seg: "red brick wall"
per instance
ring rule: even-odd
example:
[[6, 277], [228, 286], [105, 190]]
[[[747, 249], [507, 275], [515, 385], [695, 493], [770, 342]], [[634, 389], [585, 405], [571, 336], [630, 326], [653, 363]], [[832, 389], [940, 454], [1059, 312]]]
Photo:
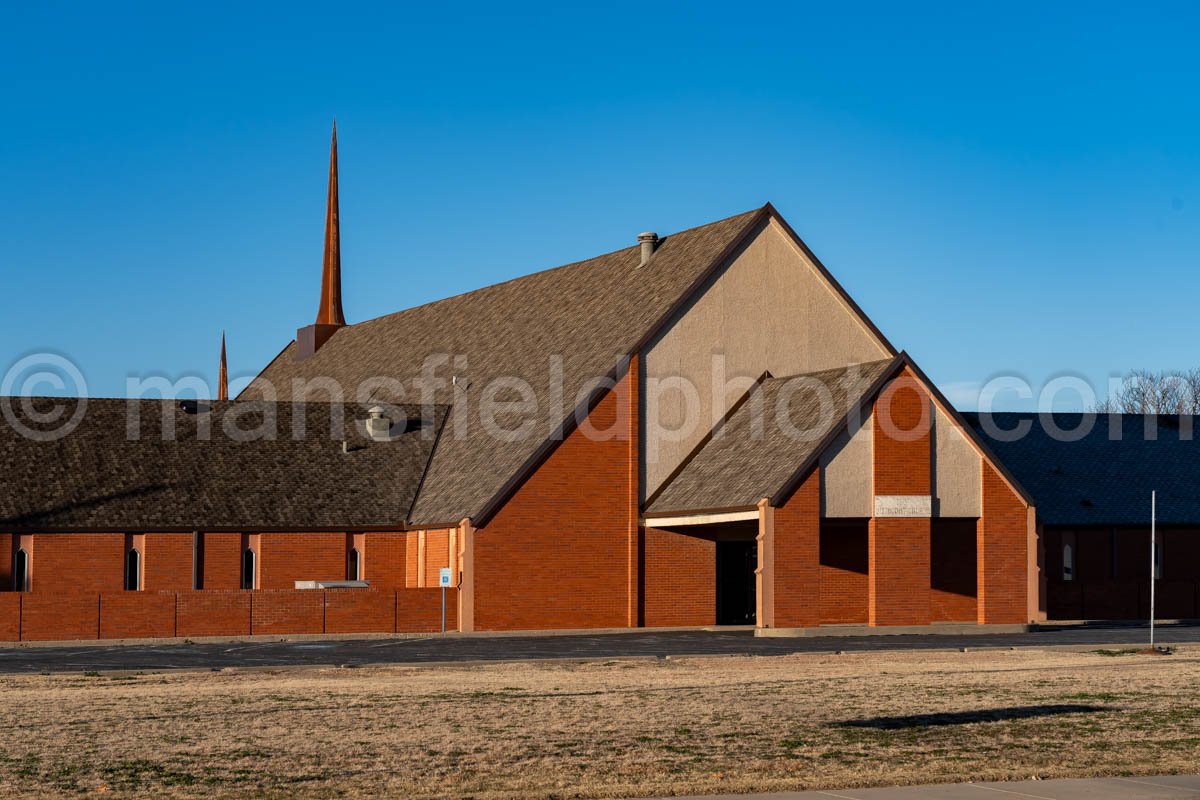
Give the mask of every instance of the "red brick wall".
[[[1198, 585], [1194, 582], [1160, 580], [1156, 583], [1155, 614], [1156, 619], [1193, 619], [1198, 616], [1196, 602]], [[1140, 611], [1139, 618], [1149, 618], [1149, 585], [1147, 581], [1142, 587], [1140, 594]]]
[[[1166, 581], [1200, 581], [1200, 530], [1194, 528], [1159, 530], [1158, 535], [1163, 548], [1162, 578]], [[1143, 532], [1143, 563], [1148, 570], [1148, 536]]]
[[430, 530], [425, 533], [425, 552], [424, 587], [439, 587], [440, 568], [451, 566], [449, 546], [450, 540], [449, 530]]
[[241, 588], [242, 535], [238, 533], [217, 533], [205, 532], [203, 536], [203, 590], [233, 590]]
[[91, 534], [35, 534], [34, 539], [34, 550], [31, 561], [31, 592], [38, 593], [121, 591], [124, 587], [125, 536], [119, 533], [95, 533]]
[[931, 620], [930, 587], [930, 520], [926, 518], [875, 518], [870, 521], [868, 578], [870, 586], [868, 616], [870, 625], [928, 625]]
[[874, 471], [874, 495], [929, 495], [931, 490], [930, 425], [933, 412], [931, 402], [912, 374], [906, 369], [904, 373], [889, 384], [881, 393], [874, 406], [873, 421]]
[[324, 592], [317, 590], [299, 590], [292, 589], [256, 591], [251, 593], [251, 633], [255, 635], [270, 634], [319, 634], [324, 632]]
[[648, 627], [693, 626], [714, 625], [716, 621], [716, 561], [715, 540], [684, 533], [646, 527], [644, 533], [641, 562], [642, 590], [641, 624]]
[[143, 589], [147, 591], [168, 590], [189, 590], [193, 588], [193, 535], [189, 533], [150, 533], [145, 535], [142, 557]]
[[183, 637], [202, 636], [234, 636], [249, 635], [251, 630], [251, 592], [233, 591], [207, 591], [179, 592], [177, 599], [177, 636]]
[[175, 636], [176, 597], [174, 593], [156, 593], [128, 591], [117, 593], [101, 593], [99, 600], [99, 638], [106, 639], [168, 637]]
[[395, 591], [328, 590], [324, 592], [325, 598], [325, 633], [363, 633], [396, 631], [396, 605]]
[[406, 532], [373, 532], [365, 534], [365, 544], [363, 556], [364, 579], [368, 581], [373, 589], [392, 589], [405, 587], [406, 565]]
[[22, 593], [10, 592], [0, 593], [0, 641], [16, 641], [20, 639], [20, 622]]
[[305, 533], [265, 533], [261, 535], [259, 558], [260, 589], [294, 589], [294, 582], [298, 580], [346, 580], [346, 533]]
[[405, 555], [405, 587], [410, 588], [416, 588], [418, 584], [419, 562], [419, 539], [418, 532], [413, 531], [406, 534]]
[[[0, 641], [63, 640], [263, 635], [409, 632], [430, 633], [441, 631], [441, 589], [400, 590], [381, 591], [347, 590], [310, 590], [139, 592], [51, 594], [0, 593]], [[457, 591], [447, 590], [447, 630], [457, 629]]]
[[[1119, 581], [1148, 582], [1150, 551], [1149, 524], [1141, 528], [1117, 528], [1111, 535], [1116, 536], [1116, 564], [1115, 579]], [[1163, 549], [1162, 570], [1160, 580], [1170, 580], [1181, 577], [1187, 572], [1195, 569], [1186, 559], [1197, 554], [1194, 545], [1195, 535], [1189, 532], [1180, 537], [1177, 533], [1159, 530], [1157, 534], [1160, 545]], [[1098, 532], [1087, 530], [1080, 538], [1090, 540], [1103, 538], [1107, 543], [1108, 537], [1100, 537]], [[1096, 576], [1100, 579], [1110, 577], [1105, 574]]]
[[774, 511], [774, 626], [780, 628], [819, 626], [821, 620], [820, 583], [820, 471], [815, 469], [785, 503]]
[[934, 621], [976, 622], [977, 616], [976, 519], [939, 518], [931, 521], [931, 616]]
[[82, 640], [98, 638], [99, 624], [99, 602], [97, 593], [43, 593], [29, 592], [21, 596], [21, 631], [23, 640]]
[[588, 418], [592, 430], [613, 433], [605, 440], [588, 439], [583, 430], [573, 430], [485, 527], [476, 530], [474, 548], [474, 621], [476, 630], [626, 627], [632, 590], [636, 588], [629, 573], [629, 548], [631, 529], [636, 531], [636, 470], [629, 465], [634, 452], [630, 442], [637, 421], [629, 406], [636, 407], [636, 382], [626, 373], [615, 390], [605, 394]]
[[[1048, 599], [1048, 619], [1146, 619], [1149, 613], [1149, 527], [1118, 528], [1102, 527], [1066, 528], [1049, 526], [1042, 532], [1045, 543]], [[1169, 528], [1158, 531], [1163, 550], [1163, 577], [1156, 583], [1156, 616], [1160, 619], [1193, 619], [1200, 615], [1200, 530], [1193, 528]], [[1071, 582], [1062, 579], [1062, 547], [1065, 540], [1071, 542], [1075, 550], [1076, 578]]]
[[1028, 522], [1026, 505], [1007, 485], [996, 470], [985, 460], [982, 464], [982, 515], [978, 522], [977, 555], [978, 623], [983, 624], [1029, 622], [1027, 571], [1028, 567]]
[[823, 520], [820, 533], [820, 606], [821, 622], [825, 624], [865, 624], [868, 620], [868, 520]]
[[[872, 518], [869, 529], [868, 566], [868, 618], [871, 625], [923, 625], [931, 622], [930, 599], [930, 520], [926, 518]], [[873, 419], [873, 482], [875, 495], [931, 495], [930, 424], [933, 412], [930, 400], [907, 369], [903, 374], [886, 387], [875, 404]]]
[[[440, 588], [411, 590], [397, 590], [395, 594], [396, 610], [395, 614], [396, 632], [436, 632], [441, 630], [442, 592]], [[451, 631], [457, 629], [457, 590], [445, 590], [446, 630]]]
[[1083, 617], [1087, 619], [1105, 619], [1130, 620], [1139, 618], [1139, 596], [1140, 584], [1136, 582], [1124, 582], [1105, 581], [1101, 582], [1082, 582], [1081, 587]]
[[0, 533], [0, 592], [12, 590], [12, 573], [13, 561], [17, 547], [12, 534]]

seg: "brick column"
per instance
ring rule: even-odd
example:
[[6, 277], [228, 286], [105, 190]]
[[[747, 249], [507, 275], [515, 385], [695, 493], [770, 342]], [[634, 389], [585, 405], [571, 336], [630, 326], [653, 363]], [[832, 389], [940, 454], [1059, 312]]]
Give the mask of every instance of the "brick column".
[[915, 378], [907, 370], [886, 387], [875, 404], [873, 415], [873, 458], [874, 514], [869, 526], [868, 565], [868, 621], [871, 626], [899, 625], [926, 625], [931, 623], [930, 595], [931, 423], [933, 412], [930, 400]]
[[459, 574], [457, 596], [458, 604], [457, 622], [459, 632], [474, 632], [474, 579], [475, 575], [474, 556], [475, 530], [469, 518], [464, 518], [459, 524], [457, 536]]
[[635, 355], [630, 358], [625, 377], [617, 389], [620, 408], [618, 415], [627, 440], [627, 454], [626, 475], [628, 504], [626, 529], [627, 543], [626, 549], [627, 571], [627, 626], [633, 628], [639, 625], [640, 588], [642, 580], [639, 570], [640, 530], [639, 475], [639, 420], [638, 416], [639, 400], [639, 358]]
[[1018, 624], [1030, 621], [1029, 602], [1029, 528], [1031, 521], [1028, 508], [1022, 499], [1012, 491], [992, 465], [983, 459], [982, 468], [981, 493], [982, 514], [977, 524], [977, 617], [980, 624]]
[[814, 627], [820, 625], [820, 574], [819, 555], [820, 533], [820, 472], [815, 468], [781, 507], [774, 509], [772, 553], [773, 563], [773, 627], [784, 628]]

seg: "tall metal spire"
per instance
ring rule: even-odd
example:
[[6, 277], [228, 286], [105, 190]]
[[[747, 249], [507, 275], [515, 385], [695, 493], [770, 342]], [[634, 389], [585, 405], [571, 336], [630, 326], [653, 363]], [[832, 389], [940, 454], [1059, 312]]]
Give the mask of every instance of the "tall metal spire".
[[228, 378], [226, 349], [225, 332], [222, 330], [220, 361], [218, 383], [218, 395], [217, 399], [221, 401], [228, 400]]
[[325, 229], [322, 283], [320, 303], [316, 324], [344, 326], [346, 324], [342, 306], [339, 216], [337, 148], [336, 120], [334, 120], [332, 134]]
[[312, 356], [346, 324], [342, 305], [338, 185], [337, 142], [336, 121], [335, 119], [332, 134], [326, 216], [321, 296], [317, 317], [314, 324], [301, 328], [297, 332], [295, 357], [299, 360], [304, 360]]

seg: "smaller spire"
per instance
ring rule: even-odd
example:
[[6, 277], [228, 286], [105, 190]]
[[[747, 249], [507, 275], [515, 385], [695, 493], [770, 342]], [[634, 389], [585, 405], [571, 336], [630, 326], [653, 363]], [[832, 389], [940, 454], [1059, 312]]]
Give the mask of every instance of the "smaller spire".
[[225, 332], [222, 330], [220, 361], [218, 383], [218, 395], [217, 400], [222, 401], [228, 400], [228, 379]]

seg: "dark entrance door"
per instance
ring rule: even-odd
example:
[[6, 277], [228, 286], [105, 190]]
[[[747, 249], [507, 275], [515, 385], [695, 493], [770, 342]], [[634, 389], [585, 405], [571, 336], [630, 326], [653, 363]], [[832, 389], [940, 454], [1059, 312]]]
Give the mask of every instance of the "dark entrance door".
[[716, 541], [716, 623], [722, 625], [739, 625], [754, 624], [756, 620], [756, 591], [755, 570], [757, 566], [757, 541]]

